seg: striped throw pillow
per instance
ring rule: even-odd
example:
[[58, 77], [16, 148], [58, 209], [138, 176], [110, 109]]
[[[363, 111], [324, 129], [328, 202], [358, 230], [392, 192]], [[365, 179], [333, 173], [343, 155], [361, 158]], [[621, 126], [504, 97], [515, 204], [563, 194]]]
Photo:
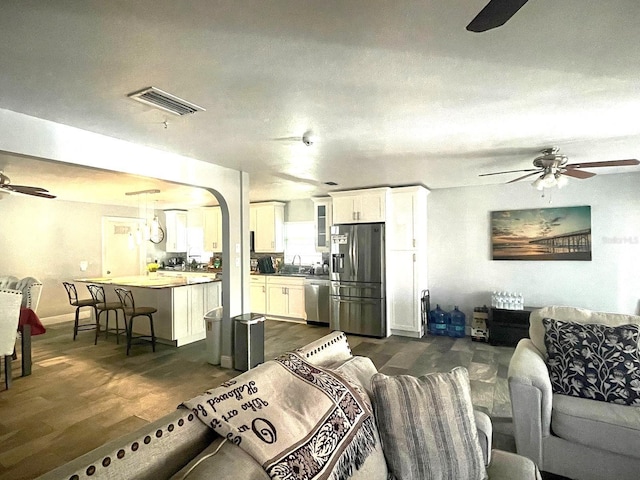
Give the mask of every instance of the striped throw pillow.
[[471, 399], [468, 372], [464, 367], [457, 367], [448, 373], [438, 373], [417, 377], [407, 375], [389, 376], [378, 373], [372, 377], [372, 385], [375, 415], [389, 471], [399, 480], [439, 480], [450, 479], [483, 480], [488, 479], [477, 432]]

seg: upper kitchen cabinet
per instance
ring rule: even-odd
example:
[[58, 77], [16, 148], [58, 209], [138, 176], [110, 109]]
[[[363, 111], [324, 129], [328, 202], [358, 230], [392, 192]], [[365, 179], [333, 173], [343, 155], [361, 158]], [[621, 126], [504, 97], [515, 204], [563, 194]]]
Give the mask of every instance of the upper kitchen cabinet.
[[280, 252], [284, 251], [284, 208], [285, 204], [281, 202], [266, 202], [262, 203], [255, 203], [250, 205], [250, 223], [251, 227], [254, 232], [254, 251], [257, 253], [263, 253]]
[[166, 232], [166, 252], [187, 252], [187, 212], [184, 210], [165, 210]]
[[222, 217], [221, 208], [219, 207], [211, 207], [203, 208], [204, 216], [203, 214], [204, 242], [206, 251], [218, 252], [222, 252]]
[[203, 212], [201, 208], [195, 208], [187, 210], [187, 247], [189, 252], [194, 251], [200, 251], [204, 250], [203, 231]]
[[315, 247], [318, 252], [330, 252], [330, 233], [332, 222], [332, 199], [328, 197], [326, 198], [316, 198], [312, 199], [314, 204], [315, 239]]
[[368, 223], [381, 222], [385, 222], [386, 218], [386, 209], [388, 196], [390, 188], [381, 188], [352, 191], [336, 192], [330, 193], [333, 200], [332, 205], [332, 216], [333, 224]]
[[392, 188], [390, 196], [390, 202], [387, 218], [387, 240], [389, 249], [396, 250], [413, 250], [426, 243], [426, 221], [427, 189], [421, 186], [407, 186], [409, 187]]

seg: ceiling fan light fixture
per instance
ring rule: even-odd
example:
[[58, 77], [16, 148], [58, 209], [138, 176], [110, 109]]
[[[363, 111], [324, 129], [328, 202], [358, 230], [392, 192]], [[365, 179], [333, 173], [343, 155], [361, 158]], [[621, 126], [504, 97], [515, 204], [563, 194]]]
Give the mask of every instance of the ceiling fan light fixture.
[[302, 138], [302, 142], [307, 146], [311, 146], [317, 141], [317, 137], [310, 129], [303, 134]]
[[543, 190], [544, 188], [543, 182], [542, 180], [542, 176], [536, 178], [536, 180], [530, 184], [538, 190]]
[[557, 173], [555, 179], [556, 177], [556, 184], [559, 189], [562, 188], [568, 184], [568, 180], [567, 177], [559, 173]]

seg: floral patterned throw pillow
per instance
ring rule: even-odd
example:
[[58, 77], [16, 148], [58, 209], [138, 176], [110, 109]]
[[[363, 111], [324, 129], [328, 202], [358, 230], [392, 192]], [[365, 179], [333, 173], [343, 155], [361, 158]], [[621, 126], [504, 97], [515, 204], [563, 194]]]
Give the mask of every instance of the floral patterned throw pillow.
[[544, 339], [547, 350], [547, 363], [554, 393], [562, 394], [625, 405], [640, 405], [640, 356], [638, 350], [638, 343], [640, 335], [640, 326], [633, 324], [623, 325], [614, 327], [603, 324], [584, 324], [544, 318], [545, 335]]

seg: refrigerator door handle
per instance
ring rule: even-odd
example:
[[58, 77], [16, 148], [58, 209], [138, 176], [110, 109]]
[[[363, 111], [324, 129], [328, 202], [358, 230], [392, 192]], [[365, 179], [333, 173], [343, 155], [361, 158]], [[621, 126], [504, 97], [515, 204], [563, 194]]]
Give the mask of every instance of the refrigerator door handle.
[[340, 303], [359, 304], [374, 304], [379, 303], [381, 299], [366, 299], [362, 298], [354, 299], [344, 299], [337, 297], [333, 296], [333, 300]]
[[358, 229], [353, 227], [352, 232], [352, 243], [351, 247], [352, 251], [352, 256], [351, 260], [352, 268], [352, 278], [356, 276], [356, 272], [359, 272], [358, 258], [359, 254], [358, 249]]

